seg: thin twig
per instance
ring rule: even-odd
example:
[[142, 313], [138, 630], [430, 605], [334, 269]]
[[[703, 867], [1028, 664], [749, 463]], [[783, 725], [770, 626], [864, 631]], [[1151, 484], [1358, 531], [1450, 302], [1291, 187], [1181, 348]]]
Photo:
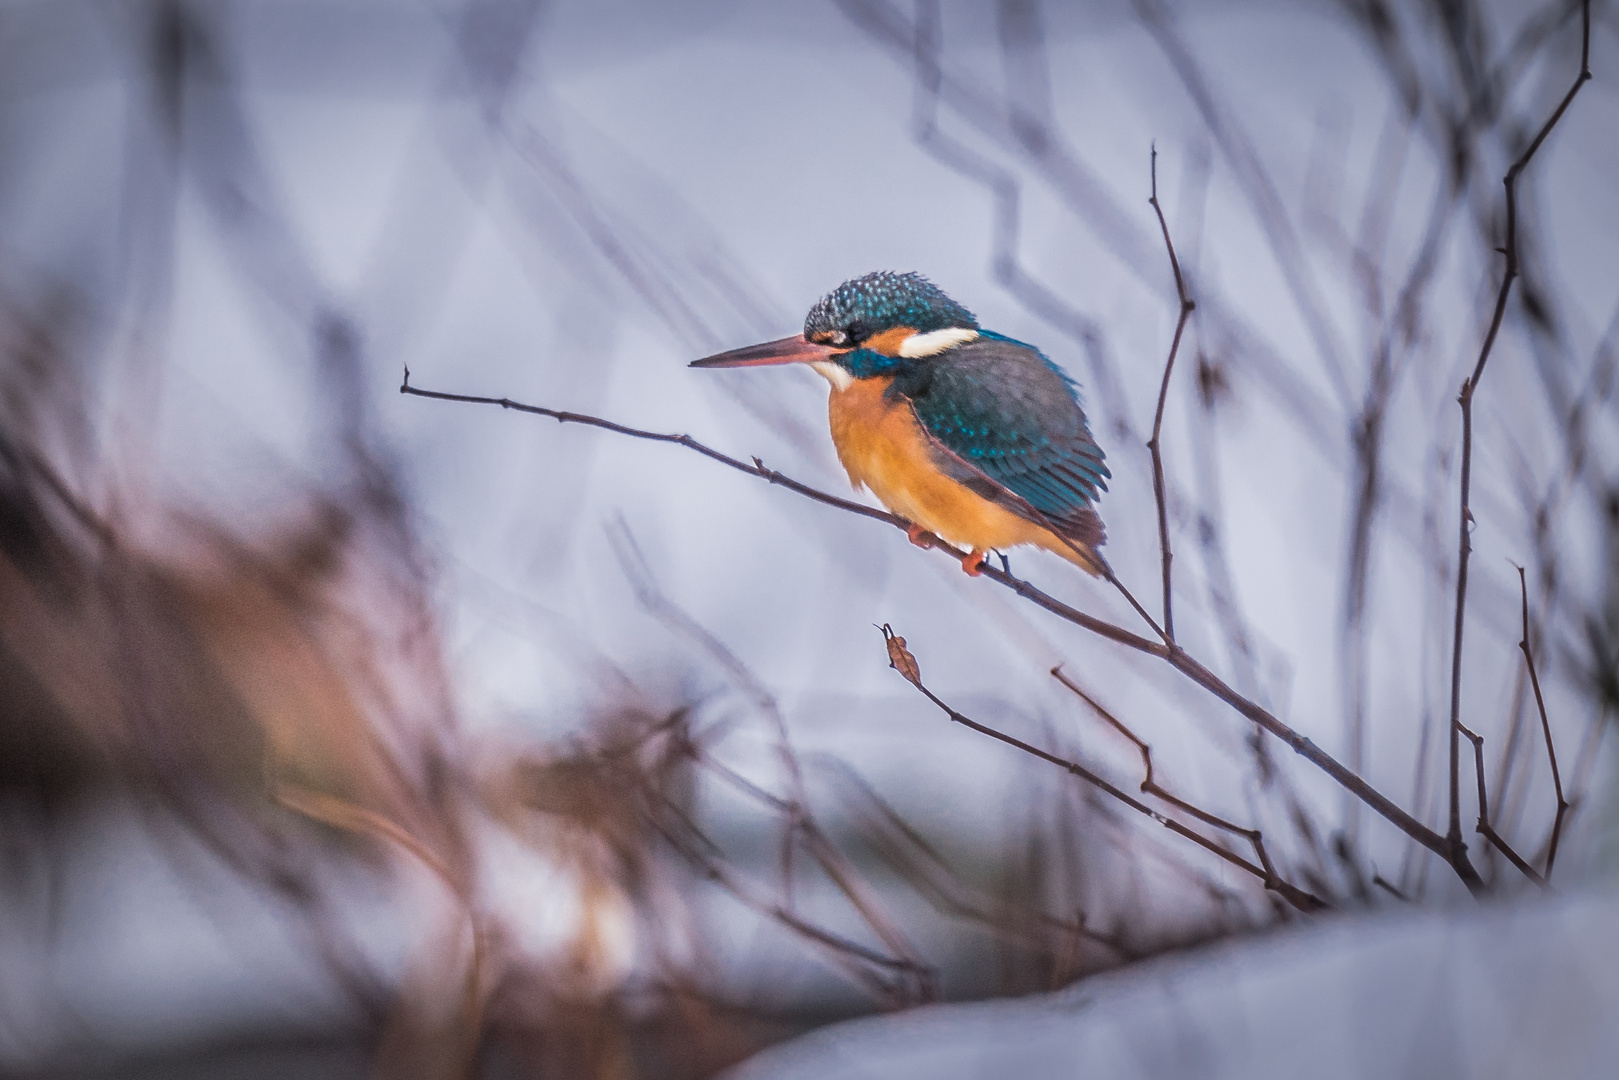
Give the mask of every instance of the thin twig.
[[1520, 580], [1522, 625], [1522, 633], [1519, 646], [1524, 655], [1543, 730], [1557, 804], [1546, 864], [1545, 877], [1549, 881], [1554, 867], [1560, 835], [1569, 804], [1565, 797], [1546, 709], [1530, 643], [1529, 618], [1525, 569], [1517, 565]]
[[1152, 460], [1154, 491], [1157, 509], [1161, 553], [1164, 620], [1164, 635], [1173, 644], [1174, 638], [1171, 591], [1171, 571], [1172, 555], [1168, 532], [1164, 473], [1161, 450], [1161, 433], [1171, 375], [1186, 324], [1196, 305], [1189, 297], [1164, 214], [1157, 197], [1156, 163], [1156, 144], [1151, 149], [1151, 194], [1149, 202], [1156, 213], [1170, 261], [1179, 300], [1179, 315], [1164, 369], [1157, 401], [1152, 434], [1147, 444]]
[[[1257, 865], [1177, 821], [1158, 812], [1078, 763], [1057, 756], [989, 726], [977, 722], [955, 710], [929, 690], [921, 678], [914, 659], [906, 648], [904, 640], [885, 625], [880, 627], [888, 647], [891, 666], [953, 721], [1061, 768], [1076, 776], [1173, 832], [1190, 840], [1233, 865], [1257, 877], [1267, 889], [1277, 893], [1300, 911], [1312, 913], [1328, 909], [1330, 905], [1280, 878], [1262, 853], [1262, 865]], [[1246, 836], [1249, 832], [1214, 817], [1211, 821]]]
[[[1596, 753], [1606, 729], [1610, 726], [1608, 717], [1611, 705], [1608, 699], [1604, 698], [1594, 712], [1574, 758], [1569, 787], [1568, 810], [1569, 816], [1581, 807], [1589, 793], [1589, 780], [1596, 761]], [[1545, 857], [1549, 867], [1551, 863], [1551, 853], [1548, 846]]]
[[1208, 812], [1174, 795], [1158, 784], [1154, 778], [1150, 746], [1062, 672], [1060, 666], [1052, 668], [1050, 673], [1064, 686], [1084, 701], [1107, 722], [1137, 746], [1141, 755], [1145, 773], [1140, 790], [1155, 796], [1211, 826], [1246, 839], [1253, 847], [1262, 867], [1271, 878], [1277, 877], [1274, 867], [1265, 849], [1260, 830], [1246, 828]]
[[1372, 884], [1382, 889], [1402, 902], [1411, 903], [1411, 899], [1405, 893], [1382, 877], [1380, 873], [1373, 873]]
[[1460, 734], [1464, 736], [1473, 744], [1476, 768], [1479, 812], [1477, 830], [1526, 876], [1539, 885], [1546, 886], [1547, 881], [1501, 837], [1490, 824], [1485, 778], [1485, 768], [1483, 750], [1483, 737], [1458, 724]]
[[1582, 41], [1581, 68], [1572, 85], [1524, 153], [1510, 166], [1503, 180], [1506, 191], [1506, 239], [1501, 251], [1505, 260], [1505, 268], [1490, 322], [1473, 372], [1462, 384], [1458, 398], [1463, 420], [1459, 531], [1459, 553], [1452, 656], [1449, 747], [1449, 826], [1446, 839], [1451, 848], [1451, 859], [1466, 857], [1460, 822], [1460, 736], [1466, 731], [1460, 720], [1460, 701], [1464, 619], [1473, 518], [1470, 508], [1473, 398], [1501, 326], [1512, 285], [1519, 273], [1517, 238], [1517, 180], [1592, 73], [1589, 66], [1590, 38], [1590, 2], [1585, 0], [1582, 4]]
[[[1463, 851], [1457, 856], [1445, 837], [1428, 828], [1330, 755], [1256, 703], [1237, 692], [1181, 648], [1151, 640], [1069, 606], [1023, 580], [985, 562], [980, 574], [1066, 621], [1112, 641], [1167, 661], [1172, 667], [1247, 718], [1274, 735], [1419, 844], [1446, 859], [1472, 891], [1482, 890], [1482, 882]], [[908, 531], [911, 523], [898, 516], [814, 489], [763, 465], [757, 458], [750, 464], [707, 447], [689, 436], [644, 431], [592, 416], [528, 405], [507, 399], [422, 390], [408, 385], [408, 367], [400, 393], [435, 399], [489, 405], [591, 426], [636, 438], [679, 445], [739, 471], [787, 489], [818, 502]], [[930, 532], [918, 533], [919, 546], [937, 548], [959, 561], [964, 554]]]
[[[1168, 630], [1160, 626], [1133, 595], [1109, 565], [1103, 565], [1103, 577], [1120, 592], [1134, 610], [1163, 641], [1165, 646], [1172, 652], [1177, 648]], [[1042, 514], [1041, 520], [1047, 520]]]

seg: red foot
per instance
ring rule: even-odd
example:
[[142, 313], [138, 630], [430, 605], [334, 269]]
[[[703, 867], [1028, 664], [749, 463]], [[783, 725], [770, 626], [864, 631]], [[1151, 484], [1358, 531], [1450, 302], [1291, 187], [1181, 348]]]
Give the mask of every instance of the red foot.
[[911, 543], [916, 546], [926, 548], [931, 547], [930, 543], [922, 539], [923, 535], [927, 530], [916, 524], [912, 524], [907, 527], [907, 534]]
[[961, 558], [962, 569], [970, 576], [975, 577], [980, 576], [982, 567], [987, 559], [987, 552], [975, 551]]

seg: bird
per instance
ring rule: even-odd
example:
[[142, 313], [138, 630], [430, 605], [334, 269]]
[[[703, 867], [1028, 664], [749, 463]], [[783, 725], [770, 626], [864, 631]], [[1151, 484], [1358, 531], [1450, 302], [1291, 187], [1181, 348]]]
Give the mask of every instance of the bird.
[[988, 553], [1028, 544], [1053, 552], [1094, 576], [1112, 576], [1101, 551], [1106, 533], [1095, 506], [1111, 475], [1081, 406], [1078, 385], [1036, 347], [981, 327], [973, 314], [918, 272], [876, 271], [845, 282], [813, 304], [800, 334], [694, 360], [689, 367], [706, 369], [805, 363], [829, 382], [829, 426], [836, 453], [856, 491], [867, 488], [890, 511], [909, 522], [910, 541], [926, 547], [925, 531], [966, 550], [960, 562], [967, 575], [979, 576]]

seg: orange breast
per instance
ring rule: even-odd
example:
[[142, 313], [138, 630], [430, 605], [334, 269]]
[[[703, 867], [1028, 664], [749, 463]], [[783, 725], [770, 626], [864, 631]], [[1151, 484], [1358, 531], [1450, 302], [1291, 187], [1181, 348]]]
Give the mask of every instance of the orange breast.
[[885, 402], [883, 395], [891, 378], [858, 379], [843, 390], [833, 389], [829, 405], [830, 430], [839, 457], [856, 489], [865, 486], [890, 510], [953, 543], [978, 550], [1036, 543], [1062, 554], [1063, 545], [1043, 527], [1027, 521], [985, 499], [945, 475], [932, 463], [926, 436], [907, 401]]

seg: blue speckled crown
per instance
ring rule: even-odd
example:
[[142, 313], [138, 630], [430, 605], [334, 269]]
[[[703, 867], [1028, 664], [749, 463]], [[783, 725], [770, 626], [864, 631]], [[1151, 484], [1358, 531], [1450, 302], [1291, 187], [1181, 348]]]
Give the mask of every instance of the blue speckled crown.
[[811, 339], [858, 324], [869, 334], [899, 326], [908, 326], [924, 333], [947, 328], [979, 329], [975, 317], [917, 272], [877, 271], [843, 283], [815, 304], [806, 318], [804, 336]]

